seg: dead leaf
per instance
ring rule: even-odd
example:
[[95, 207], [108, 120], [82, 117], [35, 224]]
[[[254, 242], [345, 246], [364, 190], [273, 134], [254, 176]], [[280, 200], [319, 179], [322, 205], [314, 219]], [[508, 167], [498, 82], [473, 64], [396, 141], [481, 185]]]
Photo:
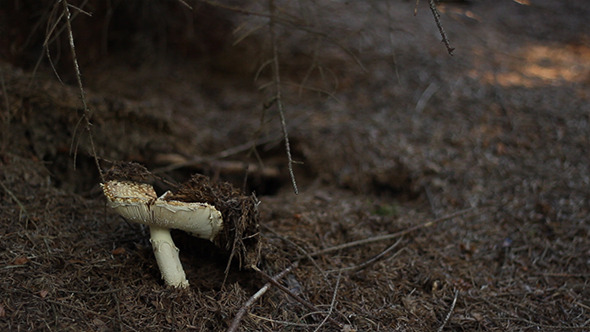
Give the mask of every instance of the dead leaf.
[[125, 253], [127, 251], [124, 248], [120, 247], [113, 249], [112, 252], [113, 255], [121, 255]]
[[506, 146], [502, 143], [500, 142], [496, 144], [496, 153], [499, 155], [505, 155], [507, 151]]
[[483, 315], [479, 313], [475, 312], [474, 312], [472, 313], [471, 314], [471, 315], [475, 320], [479, 322], [483, 321]]
[[39, 296], [42, 298], [48, 297], [47, 296], [49, 292], [46, 290], [42, 290], [39, 292]]
[[21, 256], [16, 258], [13, 263], [15, 265], [23, 265], [27, 263], [29, 261], [27, 257], [25, 257]]

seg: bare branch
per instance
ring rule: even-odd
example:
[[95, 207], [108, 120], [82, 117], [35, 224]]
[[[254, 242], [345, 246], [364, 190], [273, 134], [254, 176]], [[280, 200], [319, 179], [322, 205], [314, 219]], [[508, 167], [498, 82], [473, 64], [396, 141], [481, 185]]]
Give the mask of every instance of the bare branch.
[[450, 43], [444, 30], [442, 24], [440, 20], [440, 14], [438, 11], [434, 2], [434, 0], [429, 0], [429, 3], [431, 11], [433, 15], [440, 34], [442, 38], [443, 43], [444, 43], [449, 55], [453, 55], [454, 48], [450, 46]]
[[327, 316], [324, 319], [320, 324], [314, 331], [315, 332], [320, 331], [320, 329], [326, 322], [330, 317], [330, 316], [334, 310], [334, 308], [337, 296], [338, 291], [340, 284], [342, 272], [339, 272], [334, 289], [332, 299]]
[[[93, 137], [91, 129], [91, 125], [90, 118], [91, 112], [86, 101], [85, 90], [84, 90], [79, 66], [76, 53], [72, 27], [71, 24], [71, 15], [68, 4], [67, 0], [61, 0], [63, 4], [64, 12], [66, 15], [66, 24], [68, 33], [68, 37], [72, 54], [73, 61], [76, 74], [77, 81], [84, 110], [83, 117], [85, 121], [86, 125], [86, 129], [89, 136], [90, 146], [95, 163], [100, 176], [102, 181], [104, 182], [104, 177], [102, 173], [97, 155]], [[74, 165], [75, 163], [75, 158], [76, 154], [74, 151]]]
[[437, 331], [438, 332], [442, 332], [442, 331], [448, 322], [454, 310], [458, 296], [459, 291], [457, 290], [455, 290], [455, 295], [448, 313], [447, 314], [443, 323], [439, 328]]
[[[238, 331], [239, 325], [243, 317], [254, 303], [261, 297], [266, 293], [271, 286], [271, 282], [268, 282], [261, 288], [245, 302], [241, 309], [239, 310], [227, 331], [228, 332], [233, 332]], [[290, 272], [292, 269], [296, 267], [298, 262], [296, 261], [278, 274], [271, 278], [276, 282], [277, 282]]]
[[[278, 288], [283, 292], [313, 312], [322, 312], [312, 304], [294, 293], [264, 272], [255, 266], [251, 267], [257, 272], [265, 279], [274, 285]], [[335, 320], [328, 315], [327, 320], [339, 327], [342, 328], [343, 326], [341, 323]]]
[[273, 81], [275, 89], [275, 99], [279, 113], [285, 143], [285, 147], [288, 159], [288, 168], [293, 187], [295, 194], [298, 194], [298, 189], [293, 170], [293, 162], [287, 127], [284, 112], [284, 108], [282, 103], [281, 82], [279, 69], [278, 50], [278, 42], [275, 29], [276, 24], [275, 21], [275, 15], [277, 11], [274, 0], [269, 0], [269, 10], [271, 14], [270, 19], [269, 28], [271, 37], [272, 49], [272, 61]]
[[[368, 260], [358, 265], [338, 269], [339, 273], [347, 271], [358, 271], [363, 269], [374, 263], [380, 259], [388, 253], [397, 247], [402, 240], [402, 238], [400, 238], [392, 245], [380, 253]], [[402, 251], [403, 249], [402, 250], [398, 250], [393, 256], [394, 257]]]
[[[347, 243], [331, 247], [314, 252], [308, 255], [314, 257], [321, 255], [357, 246], [375, 242], [393, 239], [407, 234], [420, 229], [430, 227], [436, 224], [456, 217], [467, 213], [473, 211], [476, 207], [471, 207], [473, 208], [464, 209], [446, 216], [423, 223], [398, 232], [384, 235], [377, 236]], [[296, 259], [302, 259], [306, 258], [306, 256], [301, 256]]]

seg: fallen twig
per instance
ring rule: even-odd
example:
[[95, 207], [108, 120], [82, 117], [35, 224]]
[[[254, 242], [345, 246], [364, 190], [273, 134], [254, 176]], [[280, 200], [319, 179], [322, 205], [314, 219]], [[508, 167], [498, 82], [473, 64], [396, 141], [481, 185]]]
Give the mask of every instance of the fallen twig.
[[467, 213], [477, 208], [473, 207], [467, 209], [461, 210], [457, 212], [420, 224], [398, 232], [364, 239], [350, 242], [317, 251], [304, 256], [300, 256], [295, 259], [299, 260], [303, 259], [309, 256], [314, 257], [325, 254], [357, 246], [380, 241], [388, 240], [399, 237], [420, 229], [430, 227], [436, 224], [456, 217]]
[[458, 296], [459, 291], [455, 289], [455, 293], [453, 301], [445, 319], [442, 324], [437, 331], [438, 332], [442, 332], [445, 326], [448, 322], [454, 310]]
[[438, 11], [434, 2], [434, 0], [429, 0], [429, 3], [431, 11], [433, 15], [440, 34], [442, 38], [442, 42], [443, 42], [448, 52], [452, 57], [454, 49], [454, 48], [450, 46], [450, 41], [449, 41], [441, 23], [440, 18], [440, 14]]
[[[269, 290], [271, 286], [271, 282], [268, 282], [261, 288], [245, 302], [241, 309], [239, 310], [227, 331], [228, 332], [234, 332], [238, 330], [240, 322], [249, 309], [254, 303], [256, 301]], [[295, 262], [289, 266], [278, 274], [271, 278], [276, 282], [277, 282], [293, 269], [297, 266], [298, 262]]]
[[[358, 265], [338, 269], [339, 272], [352, 271], [357, 271], [365, 268], [370, 265], [374, 263], [391, 251], [396, 248], [401, 241], [401, 237], [400, 239], [383, 251], [370, 259]], [[394, 255], [395, 256], [402, 250], [398, 250]]]
[[340, 283], [342, 272], [341, 270], [338, 275], [332, 298], [332, 299], [329, 310], [326, 317], [314, 331], [315, 332], [319, 331], [320, 329], [325, 323], [333, 312], [337, 296], [338, 290]]
[[[251, 267], [265, 279], [278, 288], [286, 294], [313, 312], [322, 312], [312, 304], [295, 294], [277, 281], [276, 281], [270, 276], [255, 266]], [[328, 315], [327, 320], [340, 328], [343, 328], [343, 324], [335, 320]]]

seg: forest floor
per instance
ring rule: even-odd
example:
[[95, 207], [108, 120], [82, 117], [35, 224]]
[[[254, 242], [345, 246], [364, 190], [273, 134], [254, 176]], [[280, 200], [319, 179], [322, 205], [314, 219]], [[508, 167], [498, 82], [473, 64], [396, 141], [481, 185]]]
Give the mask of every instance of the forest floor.
[[[112, 34], [108, 37], [113, 49], [107, 52], [81, 31], [94, 16], [78, 15], [73, 24], [87, 102], [92, 113], [87, 127], [67, 42], [52, 50], [62, 85], [45, 59], [35, 71], [36, 58], [2, 59], [0, 99], [0, 331], [93, 331], [223, 331], [231, 327], [241, 309], [247, 309], [238, 326], [243, 331], [554, 331], [590, 330], [590, 32], [587, 27], [590, 8], [588, 1], [500, 1], [443, 2], [438, 10], [455, 55], [448, 55], [426, 1], [421, 1], [414, 16], [415, 2], [369, 1], [283, 4], [274, 30], [281, 76], [282, 103], [299, 194], [294, 193], [277, 102], [273, 97], [272, 53], [267, 16], [252, 14], [268, 10], [253, 3], [246, 13], [199, 5], [194, 9], [214, 14], [194, 16], [213, 25], [206, 41], [193, 50], [171, 21], [162, 23], [157, 19], [190, 11], [181, 4], [163, 13], [145, 4], [146, 17], [160, 23], [128, 35], [123, 48]], [[271, 277], [291, 268], [278, 282], [289, 291], [273, 286], [249, 308], [245, 302], [268, 282], [260, 273], [233, 265], [224, 284], [228, 255], [207, 242], [173, 232], [190, 285], [186, 290], [163, 285], [145, 226], [127, 222], [107, 208], [90, 142], [91, 137], [102, 168], [117, 160], [142, 163], [161, 180], [155, 186], [160, 192], [198, 172], [258, 195], [263, 248], [259, 268]], [[112, 17], [113, 26], [125, 26]]]

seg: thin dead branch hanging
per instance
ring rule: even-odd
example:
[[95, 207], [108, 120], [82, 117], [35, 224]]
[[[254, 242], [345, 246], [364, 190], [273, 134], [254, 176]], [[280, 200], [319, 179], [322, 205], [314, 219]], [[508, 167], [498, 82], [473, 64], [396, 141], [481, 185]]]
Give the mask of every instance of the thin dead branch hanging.
[[275, 97], [274, 97], [279, 114], [285, 143], [285, 147], [288, 159], [288, 168], [293, 187], [295, 194], [298, 194], [298, 189], [293, 170], [293, 161], [286, 122], [282, 100], [280, 69], [278, 55], [278, 41], [276, 31], [275, 15], [277, 14], [277, 9], [273, 0], [269, 0], [269, 12], [271, 13], [269, 25], [269, 29], [272, 47], [272, 65], [273, 79], [275, 91]]
[[[59, 32], [55, 32], [64, 15], [64, 11], [59, 9], [59, 2], [56, 2], [52, 10], [49, 15], [48, 22], [45, 35], [46, 37], [43, 44], [43, 47], [45, 51], [45, 54], [54, 74], [60, 83], [60, 84], [64, 85], [64, 84], [56, 68], [48, 45], [60, 35], [64, 28], [63, 25], [59, 30]], [[36, 72], [37, 68], [40, 64], [43, 57], [41, 54], [33, 71]], [[50, 26], [50, 22], [52, 22], [52, 18], [59, 13], [59, 15]]]
[[[65, 16], [69, 42], [73, 60], [76, 77], [84, 110], [82, 116], [85, 123], [85, 127], [89, 137], [91, 152], [101, 179], [104, 183], [104, 177], [101, 170], [92, 134], [90, 118], [91, 113], [86, 100], [85, 91], [83, 86], [81, 73], [77, 58], [71, 23], [71, 14], [69, 8], [70, 6], [66, 0], [59, 0], [62, 1]], [[74, 166], [76, 162], [77, 149], [73, 150], [74, 156]], [[82, 11], [73, 6], [80, 12]]]
[[[58, 26], [64, 15], [64, 11], [60, 9], [60, 1], [56, 1], [53, 5], [51, 11], [44, 12], [42, 16], [35, 25], [25, 44], [31, 39], [41, 22], [47, 22], [43, 47], [44, 52], [40, 54], [32, 71], [31, 79], [27, 88], [31, 88], [31, 86], [44, 56], [45, 55], [56, 77], [63, 86], [64, 84], [55, 67], [51, 54], [48, 47], [55, 42], [66, 28], [66, 25]], [[87, 13], [79, 10], [72, 14], [70, 21], [75, 20], [79, 13]], [[87, 4], [88, 0], [85, 0], [77, 9], [83, 7]]]

